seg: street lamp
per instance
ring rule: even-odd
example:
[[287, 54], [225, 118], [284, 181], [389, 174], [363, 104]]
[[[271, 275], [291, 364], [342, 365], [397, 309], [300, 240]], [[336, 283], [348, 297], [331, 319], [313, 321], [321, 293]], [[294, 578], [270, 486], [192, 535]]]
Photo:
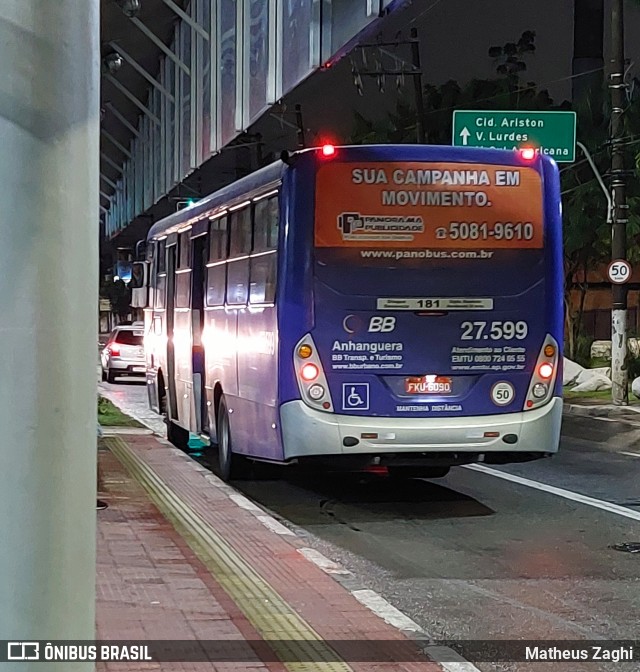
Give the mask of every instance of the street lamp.
[[140, 0], [117, 0], [118, 4], [122, 10], [125, 15], [129, 18], [133, 18], [139, 14], [141, 8], [141, 4]]
[[119, 53], [111, 52], [104, 57], [102, 61], [102, 69], [104, 73], [114, 74], [117, 73], [123, 64], [123, 60]]

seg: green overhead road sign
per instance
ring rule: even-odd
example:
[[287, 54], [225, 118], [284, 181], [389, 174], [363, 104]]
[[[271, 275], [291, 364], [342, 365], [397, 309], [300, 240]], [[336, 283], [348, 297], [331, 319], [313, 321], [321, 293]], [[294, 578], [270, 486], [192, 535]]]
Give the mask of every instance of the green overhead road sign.
[[576, 136], [576, 113], [571, 111], [557, 111], [537, 112], [531, 111], [455, 110], [453, 116], [453, 146], [507, 149], [519, 149], [525, 147], [533, 147], [558, 162], [573, 162], [575, 158]]

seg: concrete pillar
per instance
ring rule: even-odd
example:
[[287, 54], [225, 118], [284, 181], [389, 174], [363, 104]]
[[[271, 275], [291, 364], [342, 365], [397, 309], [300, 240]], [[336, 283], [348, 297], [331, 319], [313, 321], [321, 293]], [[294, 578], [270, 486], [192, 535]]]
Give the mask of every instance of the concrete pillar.
[[[96, 423], [99, 172], [99, 0], [22, 0], [0, 3], [0, 167], [0, 639], [37, 640], [94, 639], [95, 614]], [[1, 668], [17, 672], [66, 670], [70, 664], [48, 663], [32, 664], [8, 663]], [[73, 669], [84, 672], [94, 669], [92, 663], [74, 663]]]

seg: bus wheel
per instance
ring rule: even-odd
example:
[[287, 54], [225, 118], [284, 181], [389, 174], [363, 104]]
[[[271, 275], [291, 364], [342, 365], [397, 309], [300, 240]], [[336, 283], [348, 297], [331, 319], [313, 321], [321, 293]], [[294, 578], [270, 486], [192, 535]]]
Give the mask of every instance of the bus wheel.
[[400, 479], [423, 478], [440, 478], [445, 476], [450, 472], [450, 467], [423, 467], [401, 466], [388, 466], [388, 473], [391, 478]]
[[233, 453], [228, 409], [224, 396], [220, 400], [218, 415], [218, 475], [225, 481], [233, 480], [243, 478], [248, 472], [248, 465], [245, 457]]

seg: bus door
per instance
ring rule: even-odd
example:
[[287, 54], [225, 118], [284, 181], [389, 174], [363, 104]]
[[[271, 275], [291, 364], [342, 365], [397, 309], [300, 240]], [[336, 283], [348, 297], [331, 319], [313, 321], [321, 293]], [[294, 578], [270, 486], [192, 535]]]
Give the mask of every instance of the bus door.
[[205, 382], [205, 353], [202, 341], [202, 335], [204, 327], [204, 300], [206, 288], [206, 265], [208, 258], [208, 238], [205, 234], [192, 239], [193, 248], [192, 253], [193, 264], [192, 277], [191, 308], [192, 361], [193, 399], [192, 409], [193, 413], [191, 426], [199, 433], [208, 431], [208, 416], [206, 403]]
[[174, 336], [175, 306], [175, 274], [177, 261], [176, 257], [177, 249], [177, 244], [167, 246], [167, 277], [166, 300], [166, 324], [167, 346], [167, 376], [166, 383], [168, 399], [168, 404], [167, 411], [170, 419], [177, 420], [176, 374]]

